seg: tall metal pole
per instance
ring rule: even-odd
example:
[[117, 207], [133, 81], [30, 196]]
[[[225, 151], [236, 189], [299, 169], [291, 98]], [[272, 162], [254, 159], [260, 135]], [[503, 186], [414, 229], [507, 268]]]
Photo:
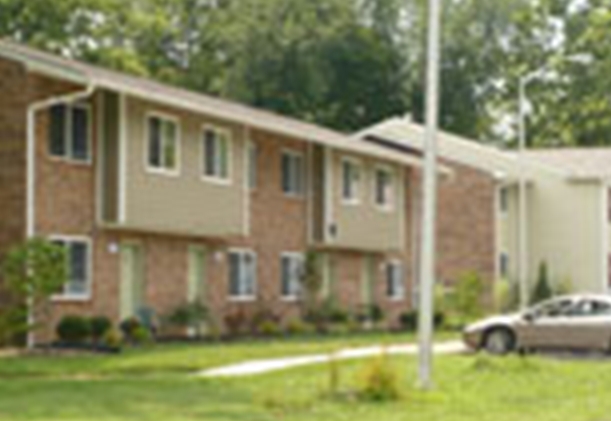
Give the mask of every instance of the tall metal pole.
[[426, 97], [426, 125], [424, 142], [425, 156], [424, 161], [422, 226], [420, 264], [420, 295], [419, 318], [419, 386], [424, 390], [432, 388], [432, 352], [433, 330], [433, 291], [435, 279], [435, 234], [437, 179], [437, 138], [439, 94], [439, 68], [440, 54], [439, 49], [440, 27], [440, 0], [429, 0], [429, 10], [427, 62]]
[[527, 198], [524, 162], [525, 157], [524, 154], [526, 147], [526, 97], [525, 92], [528, 81], [528, 77], [522, 77], [519, 81], [519, 137], [518, 154], [519, 180], [518, 221], [518, 251], [519, 255], [518, 267], [520, 308], [523, 310], [527, 308], [529, 299], [528, 265], [527, 234], [527, 206], [526, 202]]

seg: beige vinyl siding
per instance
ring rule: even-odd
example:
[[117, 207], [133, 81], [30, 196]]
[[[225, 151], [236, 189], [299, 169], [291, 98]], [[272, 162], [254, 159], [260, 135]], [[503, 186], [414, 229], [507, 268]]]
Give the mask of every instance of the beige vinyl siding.
[[[547, 266], [551, 283], [570, 283], [574, 291], [603, 292], [606, 284], [607, 258], [607, 233], [605, 220], [606, 216], [604, 188], [600, 182], [573, 182], [547, 171], [539, 171], [536, 175], [536, 183], [528, 186], [528, 247], [529, 283], [532, 289], [536, 281], [540, 263], [546, 261]], [[518, 201], [517, 188], [512, 188], [510, 194], [509, 201], [510, 207], [503, 241], [509, 251], [511, 278], [517, 280], [518, 266]]]
[[[338, 151], [333, 151], [333, 215], [337, 230], [337, 234], [332, 242], [333, 246], [375, 251], [398, 250], [403, 248], [402, 218], [405, 211], [404, 172], [400, 166], [383, 163], [367, 157], [348, 154]], [[361, 165], [361, 180], [359, 184], [360, 201], [357, 205], [343, 203], [342, 196], [342, 161], [344, 157], [357, 159]], [[392, 210], [383, 210], [376, 206], [374, 200], [374, 169], [379, 165], [387, 166], [393, 171], [394, 193]]]
[[[126, 225], [155, 231], [185, 233], [206, 236], [241, 235], [245, 230], [246, 191], [244, 181], [244, 140], [242, 128], [223, 124], [195, 114], [174, 110], [132, 98], [126, 98], [127, 125], [126, 130], [127, 167], [126, 188]], [[147, 172], [147, 116], [151, 113], [159, 113], [175, 119], [178, 125], [178, 171], [176, 175]], [[229, 162], [231, 178], [230, 183], [218, 183], [203, 179], [202, 135], [204, 126], [210, 124], [230, 130], [232, 135], [231, 154]]]

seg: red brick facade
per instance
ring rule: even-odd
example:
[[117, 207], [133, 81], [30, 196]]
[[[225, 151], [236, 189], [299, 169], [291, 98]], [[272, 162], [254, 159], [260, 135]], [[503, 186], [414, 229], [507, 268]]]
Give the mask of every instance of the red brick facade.
[[[205, 279], [206, 303], [219, 326], [227, 314], [242, 309], [249, 313], [266, 306], [285, 320], [298, 316], [299, 304], [281, 299], [280, 261], [282, 252], [306, 252], [309, 244], [309, 197], [288, 197], [281, 190], [281, 151], [288, 148], [307, 153], [307, 143], [253, 130], [250, 137], [257, 146], [257, 185], [250, 193], [250, 236], [213, 243], [201, 238], [129, 232], [105, 228], [96, 221], [99, 192], [96, 173], [99, 165], [96, 119], [99, 97], [95, 94], [90, 101], [92, 122], [91, 163], [76, 163], [51, 157], [47, 150], [48, 112], [39, 112], [36, 121], [36, 234], [42, 236], [73, 236], [90, 239], [92, 251], [91, 297], [79, 300], [54, 299], [52, 319], [45, 334], [39, 333], [36, 340], [52, 339], [52, 330], [62, 316], [67, 314], [104, 315], [119, 323], [120, 299], [121, 255], [117, 251], [117, 246], [128, 241], [139, 244], [143, 252], [144, 302], [160, 316], [165, 316], [187, 300], [188, 270], [188, 249], [195, 245], [206, 246]], [[439, 236], [440, 263], [438, 269], [442, 279], [454, 280], [463, 271], [476, 270], [486, 278], [494, 275], [494, 239], [493, 186], [489, 178], [468, 168], [454, 166], [457, 171], [452, 179], [441, 184]], [[0, 252], [23, 239], [25, 231], [25, 123], [26, 103], [19, 92], [31, 91], [29, 98], [39, 98], [73, 90], [72, 86], [40, 77], [26, 75], [21, 67], [0, 61], [0, 71], [10, 76], [0, 80], [0, 193]], [[405, 251], [392, 255], [338, 250], [328, 251], [334, 270], [333, 294], [340, 306], [354, 312], [362, 303], [365, 258], [373, 259], [374, 301], [383, 308], [390, 324], [396, 324], [399, 314], [410, 307], [415, 271], [415, 230], [419, 221], [416, 210], [419, 206], [419, 178], [416, 171], [407, 171], [406, 181]], [[257, 256], [257, 299], [249, 302], [231, 301], [228, 291], [228, 251], [235, 248], [253, 250]], [[401, 260], [405, 269], [406, 294], [402, 300], [391, 300], [386, 294], [385, 265], [390, 259]]]

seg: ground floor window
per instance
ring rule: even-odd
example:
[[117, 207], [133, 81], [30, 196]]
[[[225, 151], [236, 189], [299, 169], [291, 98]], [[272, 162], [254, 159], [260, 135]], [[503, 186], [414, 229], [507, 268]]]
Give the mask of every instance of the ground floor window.
[[386, 287], [387, 297], [398, 300], [404, 298], [404, 274], [403, 265], [398, 262], [389, 262], [386, 267]]
[[507, 279], [509, 275], [509, 257], [507, 253], [503, 252], [499, 254], [499, 274], [502, 279]]
[[68, 267], [68, 280], [64, 286], [61, 296], [81, 298], [85, 298], [90, 296], [91, 279], [91, 262], [90, 241], [86, 239], [64, 238], [52, 238], [53, 243], [65, 248]]
[[229, 252], [229, 294], [231, 298], [244, 299], [251, 299], [255, 297], [256, 285], [256, 254], [249, 250], [234, 250]]
[[300, 289], [301, 280], [304, 268], [304, 258], [302, 253], [284, 253], [281, 257], [281, 294], [283, 298], [294, 299], [298, 297]]

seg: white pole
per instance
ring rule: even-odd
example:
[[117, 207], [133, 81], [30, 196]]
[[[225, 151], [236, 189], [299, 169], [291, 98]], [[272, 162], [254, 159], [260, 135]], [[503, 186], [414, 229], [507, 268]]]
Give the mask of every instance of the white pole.
[[523, 310], [528, 307], [529, 296], [527, 238], [527, 225], [526, 182], [524, 172], [524, 154], [526, 147], [526, 100], [525, 91], [528, 78], [522, 77], [519, 81], [519, 142], [518, 149], [519, 173], [518, 228], [518, 243], [519, 254], [518, 261], [519, 271], [518, 275], [519, 281], [520, 308]]
[[427, 57], [426, 102], [426, 124], [424, 144], [425, 153], [424, 164], [423, 191], [423, 206], [420, 267], [419, 343], [419, 386], [424, 390], [432, 388], [432, 351], [433, 329], [433, 291], [435, 279], [435, 234], [437, 179], [437, 140], [439, 92], [439, 72], [440, 0], [429, 0], [428, 48]]

